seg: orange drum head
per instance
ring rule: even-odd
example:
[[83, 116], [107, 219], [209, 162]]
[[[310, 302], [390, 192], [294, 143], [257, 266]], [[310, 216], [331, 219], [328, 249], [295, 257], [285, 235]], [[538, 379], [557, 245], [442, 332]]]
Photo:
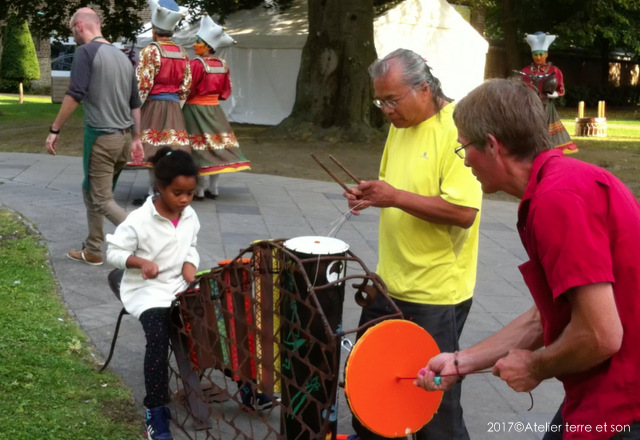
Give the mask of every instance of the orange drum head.
[[440, 352], [436, 343], [429, 333], [414, 323], [404, 320], [386, 320], [367, 330], [354, 346], [349, 356], [345, 369], [345, 393], [352, 412], [366, 428], [384, 437], [398, 437], [407, 436], [417, 431], [430, 421], [440, 405], [443, 391], [429, 392], [413, 385], [413, 380], [400, 378], [416, 377], [419, 370], [425, 366], [431, 358]]

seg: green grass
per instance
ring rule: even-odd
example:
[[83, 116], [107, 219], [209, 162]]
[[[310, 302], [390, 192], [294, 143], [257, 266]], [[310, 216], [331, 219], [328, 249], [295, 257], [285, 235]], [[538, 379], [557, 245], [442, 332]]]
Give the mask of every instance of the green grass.
[[[640, 111], [633, 108], [625, 108], [621, 109], [612, 109], [608, 111], [606, 120], [607, 126], [607, 136], [602, 138], [584, 137], [575, 137], [574, 141], [590, 140], [589, 141], [597, 140], [604, 148], [608, 148], [607, 144], [612, 143], [611, 147], [616, 147], [616, 143], [631, 141], [640, 142]], [[569, 133], [573, 136], [575, 125], [575, 120], [577, 116], [577, 111], [567, 108], [557, 109], [563, 122]], [[593, 112], [585, 111], [585, 117], [594, 117]]]
[[[45, 141], [50, 127], [57, 115], [61, 105], [52, 103], [50, 97], [26, 96], [24, 104], [18, 104], [18, 95], [0, 95], [0, 151], [5, 151], [39, 153], [45, 153]], [[77, 156], [82, 154], [82, 143], [83, 127], [82, 119], [83, 111], [79, 105], [65, 125], [58, 143], [57, 153], [64, 155], [73, 155]]]
[[[633, 140], [640, 141], [640, 121], [608, 120], [606, 122], [607, 126], [607, 137], [598, 139], [606, 143], [610, 141], [612, 142], [628, 140]], [[561, 119], [570, 134], [570, 135], [574, 135], [575, 119]], [[575, 137], [579, 140], [583, 137]]]
[[[25, 96], [25, 100], [23, 104], [18, 104], [18, 96], [8, 95], [0, 95], [0, 117], [4, 121], [11, 121], [27, 119], [32, 120], [37, 120], [46, 119], [53, 122], [60, 108], [60, 104], [53, 104], [49, 97], [35, 96]], [[81, 116], [81, 111], [78, 115]]]
[[112, 372], [98, 373], [85, 336], [67, 312], [58, 294], [57, 284], [48, 262], [46, 248], [37, 234], [9, 211], [0, 210], [0, 291], [3, 295], [0, 310], [0, 397], [0, 439], [23, 440], [43, 439], [52, 440], [108, 440], [140, 438], [142, 427], [131, 392]]

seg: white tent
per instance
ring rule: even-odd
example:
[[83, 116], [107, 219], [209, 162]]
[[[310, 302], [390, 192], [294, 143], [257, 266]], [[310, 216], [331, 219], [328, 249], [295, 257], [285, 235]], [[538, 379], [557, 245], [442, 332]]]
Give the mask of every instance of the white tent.
[[448, 96], [457, 100], [464, 96], [484, 80], [485, 60], [489, 45], [479, 33], [450, 5], [444, 0], [406, 0], [374, 20], [374, 39], [378, 56], [382, 57], [400, 47], [412, 50], [426, 58], [436, 77], [441, 81], [444, 93]]
[[302, 50], [308, 33], [307, 0], [296, 1], [291, 8], [280, 15], [271, 8], [240, 11], [228, 17], [224, 25], [228, 34], [236, 40], [237, 44], [219, 49], [217, 55], [226, 60], [230, 66], [233, 95], [222, 106], [230, 121], [242, 123], [276, 125], [290, 114], [295, 100], [297, 78], [301, 60]]
[[[290, 114], [295, 100], [296, 84], [302, 51], [308, 31], [307, 12], [307, 0], [294, 0], [293, 6], [280, 15], [271, 8], [258, 8], [248, 11], [240, 11], [229, 16], [224, 25], [226, 32], [236, 40], [237, 44], [219, 49], [216, 54], [227, 61], [230, 67], [233, 94], [222, 106], [230, 121], [242, 123], [276, 125]], [[445, 0], [406, 0], [374, 20], [374, 37], [379, 58], [398, 48], [410, 49], [424, 56], [442, 83], [445, 94], [457, 100], [483, 81], [485, 61], [488, 44]], [[175, 35], [174, 41], [190, 49], [200, 24], [189, 25], [185, 25]], [[143, 47], [150, 42], [150, 31], [148, 36], [140, 34], [137, 46]]]

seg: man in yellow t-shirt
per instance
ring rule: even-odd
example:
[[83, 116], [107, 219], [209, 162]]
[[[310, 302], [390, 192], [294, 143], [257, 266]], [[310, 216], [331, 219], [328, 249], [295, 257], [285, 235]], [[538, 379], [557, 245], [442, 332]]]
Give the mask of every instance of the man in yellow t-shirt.
[[[439, 80], [433, 76], [425, 60], [410, 50], [398, 49], [381, 60], [375, 61], [369, 69], [375, 92], [374, 104], [382, 110], [391, 124], [380, 167], [379, 180], [362, 182], [344, 194], [353, 213], [372, 206], [381, 208], [379, 231], [379, 260], [377, 272], [387, 285], [390, 295], [405, 317], [426, 329], [435, 339], [441, 351], [456, 351], [459, 347], [459, 338], [470, 309], [476, 273], [480, 209], [482, 197], [480, 184], [456, 154], [455, 149], [459, 146], [457, 131], [452, 119], [453, 105], [442, 91]], [[443, 439], [468, 440], [469, 436], [463, 420], [460, 402], [461, 387], [460, 382], [446, 393], [435, 417], [418, 433], [418, 439]], [[360, 324], [392, 312], [383, 301], [375, 301], [362, 311]], [[354, 417], [354, 427], [360, 440], [382, 438], [366, 430]]]

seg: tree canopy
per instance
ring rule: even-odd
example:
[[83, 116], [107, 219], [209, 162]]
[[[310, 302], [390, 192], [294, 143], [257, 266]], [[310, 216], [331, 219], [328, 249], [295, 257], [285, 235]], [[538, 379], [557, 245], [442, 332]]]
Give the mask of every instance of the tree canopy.
[[40, 38], [47, 38], [51, 36], [64, 37], [70, 36], [71, 32], [68, 27], [69, 19], [76, 10], [87, 5], [102, 11], [103, 15], [103, 24], [102, 28], [104, 36], [111, 40], [115, 40], [121, 37], [128, 39], [133, 38], [141, 28], [142, 23], [137, 14], [147, 6], [147, 0], [96, 0], [89, 2], [85, 0], [51, 0], [44, 2], [37, 0], [11, 0], [6, 2], [7, 7], [0, 9], [0, 22], [14, 16], [25, 18], [29, 21], [32, 29], [37, 29]]
[[[68, 25], [71, 15], [79, 8], [89, 6], [102, 12], [102, 27], [103, 35], [112, 41], [121, 38], [128, 40], [133, 40], [142, 27], [143, 23], [138, 14], [149, 6], [147, 0], [95, 0], [91, 1], [83, 0], [51, 0], [44, 2], [37, 0], [9, 0], [6, 8], [0, 10], [0, 22], [12, 16], [27, 18], [32, 24], [32, 28], [41, 30], [41, 37], [46, 38], [50, 36], [66, 37], [71, 35]], [[220, 17], [223, 22], [225, 17], [236, 10], [252, 8], [265, 3], [281, 8], [285, 8], [291, 4], [292, 0], [274, 0], [267, 2], [263, 0], [192, 0], [182, 1], [178, 0], [177, 3], [194, 10], [194, 16], [198, 16], [205, 12], [212, 16]]]
[[[640, 56], [640, 33], [636, 27], [640, 20], [640, 2], [632, 0], [517, 0], [474, 0], [478, 4], [486, 7], [486, 33], [489, 38], [504, 39], [508, 53], [525, 47], [523, 40], [524, 34], [542, 31], [561, 36], [553, 45], [557, 48], [578, 48], [603, 54], [612, 49], [619, 49]], [[519, 68], [516, 64], [513, 68]]]
[[[623, 49], [636, 54], [640, 53], [640, 33], [637, 28], [640, 18], [640, 2], [636, 0], [459, 0], [454, 2], [477, 8], [486, 8], [486, 33], [489, 38], [513, 40], [521, 50], [525, 47], [522, 38], [524, 34], [539, 31], [555, 33], [561, 36], [554, 45], [559, 48], [566, 47], [577, 47], [600, 52], [603, 46]], [[38, 0], [11, 0], [6, 2], [7, 7], [0, 9], [0, 22], [13, 15], [27, 19], [32, 29], [36, 29], [44, 39], [52, 32], [61, 36], [69, 36], [68, 20], [72, 13], [80, 7], [90, 4], [85, 0], [52, 0], [45, 2]], [[137, 13], [147, 7], [147, 0], [96, 0], [89, 3], [101, 10], [104, 15], [103, 29], [106, 37], [113, 39], [120, 37], [132, 39], [142, 25]], [[196, 16], [204, 12], [223, 21], [225, 17], [236, 10], [256, 7], [260, 4], [285, 9], [292, 4], [292, 0], [178, 0], [179, 3], [194, 10]], [[354, 0], [349, 2], [353, 7], [372, 3], [377, 13], [404, 0]], [[327, 6], [327, 0], [310, 0], [312, 5]]]

